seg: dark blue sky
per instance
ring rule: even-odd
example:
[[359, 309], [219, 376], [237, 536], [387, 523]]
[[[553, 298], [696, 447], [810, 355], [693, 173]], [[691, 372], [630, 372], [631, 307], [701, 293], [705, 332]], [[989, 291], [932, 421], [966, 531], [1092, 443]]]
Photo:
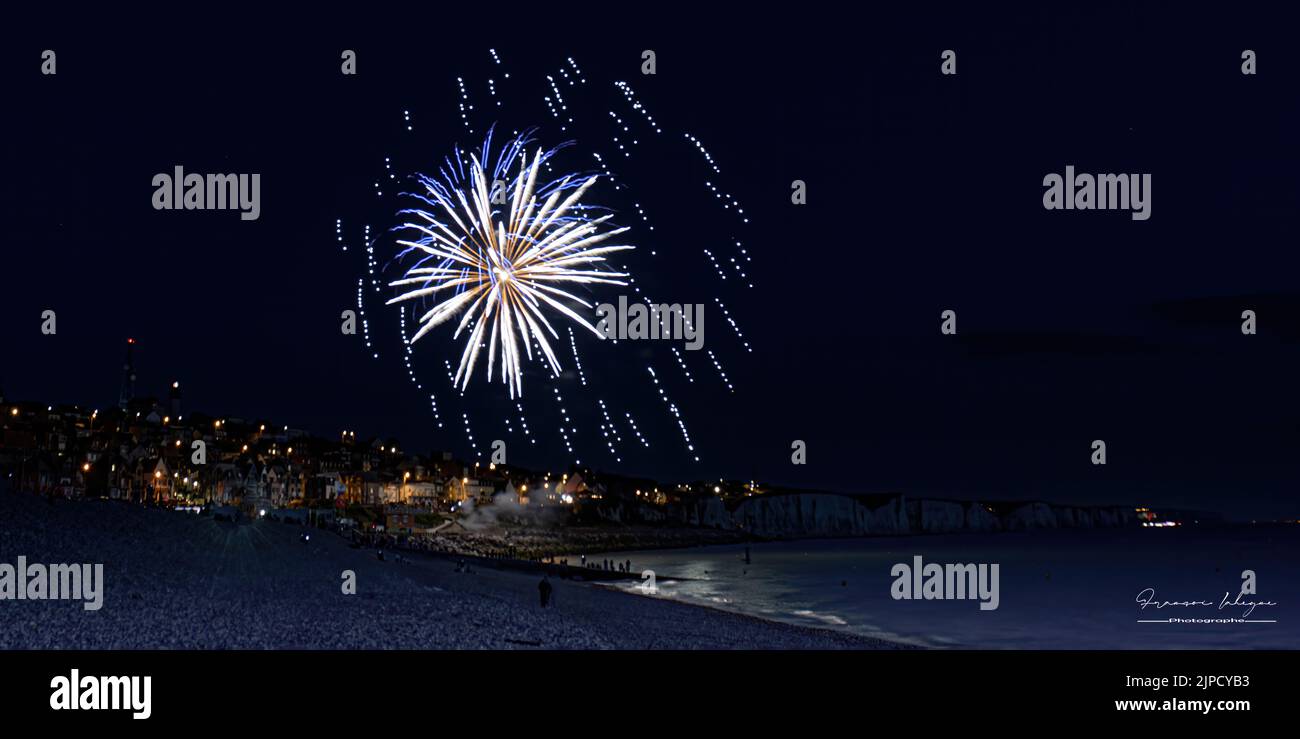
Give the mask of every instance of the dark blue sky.
[[[710, 16], [659, 9], [562, 13], [537, 24], [467, 17], [265, 19], [257, 24], [181, 17], [106, 38], [68, 31], [50, 19], [6, 25], [3, 55], [6, 113], [0, 382], [8, 397], [109, 405], [116, 398], [124, 337], [139, 339], [139, 390], [157, 393], [180, 378], [192, 409], [265, 418], [331, 435], [344, 428], [399, 437], [409, 449], [447, 448], [467, 454], [459, 413], [471, 412], [479, 445], [499, 436], [500, 401], [477, 396], [464, 403], [450, 393], [440, 364], [460, 352], [444, 332], [417, 349], [417, 366], [440, 397], [441, 431], [393, 352], [390, 314], [372, 310], [381, 362], [338, 331], [338, 312], [353, 305], [360, 261], [338, 251], [334, 224], [392, 226], [390, 208], [371, 194], [384, 155], [408, 169], [432, 169], [454, 143], [473, 144], [458, 115], [457, 75], [483, 104], [495, 47], [512, 76], [502, 126], [540, 125], [545, 144], [575, 137], [574, 155], [610, 150], [608, 110], [637, 125], [611, 83], [626, 78], [665, 132], [613, 166], [632, 188], [609, 196], [623, 223], [642, 227], [627, 199], [644, 205], [656, 232], [638, 231], [637, 275], [666, 302], [725, 300], [755, 351], [745, 354], [718, 313], [707, 313], [706, 336], [737, 390], [728, 394], [702, 352], [685, 356], [697, 381], [687, 385], [664, 347], [600, 346], [582, 354], [592, 386], [561, 379], [584, 464], [667, 479], [723, 476], [843, 490], [1212, 508], [1240, 517], [1295, 517], [1300, 465], [1295, 379], [1300, 325], [1296, 240], [1299, 65], [1283, 32], [1295, 18], [1198, 16], [1169, 9], [843, 16], [844, 10]], [[1045, 212], [1041, 178], [1070, 164], [1086, 172], [1152, 172], [1153, 217], [1141, 223], [1115, 212]], [[154, 212], [150, 179], [179, 163], [194, 172], [261, 172], [262, 218], [244, 223], [232, 212]], [[541, 444], [511, 446], [515, 462], [559, 468], [569, 460], [553, 433], [555, 405], [541, 382], [529, 401], [529, 423]], [[596, 397], [634, 414], [653, 446], [614, 463], [597, 431]], [[589, 84], [567, 97], [580, 122], [559, 133], [543, 104], [544, 78], [573, 56]], [[702, 248], [724, 253], [734, 235], [751, 251], [753, 290], [720, 283]], [[686, 419], [703, 461], [692, 462], [663, 404], [643, 380], [652, 360]], [[743, 227], [713, 199], [705, 180], [737, 196], [752, 220]], [[339, 75], [339, 51], [358, 50], [358, 77]], [[711, 172], [682, 133], [698, 136], [723, 172]], [[58, 51], [58, 76], [38, 75], [41, 49]], [[940, 336], [939, 313], [958, 310], [959, 336]], [[958, 76], [939, 75], [939, 53], [957, 50]], [[1088, 464], [1092, 439], [1108, 441], [1108, 465]], [[790, 465], [790, 440], [808, 441], [808, 465]], [[39, 314], [58, 310], [59, 335], [41, 336]], [[1260, 74], [1240, 75], [1240, 52], [1257, 50]], [[1257, 310], [1259, 335], [1241, 336], [1238, 315]], [[809, 205], [790, 205], [791, 180], [808, 182]], [[657, 51], [658, 75], [640, 75], [640, 52]], [[409, 108], [418, 130], [407, 136], [399, 118]], [[499, 118], [477, 108], [476, 131]], [[470, 389], [500, 394], [477, 379]]]

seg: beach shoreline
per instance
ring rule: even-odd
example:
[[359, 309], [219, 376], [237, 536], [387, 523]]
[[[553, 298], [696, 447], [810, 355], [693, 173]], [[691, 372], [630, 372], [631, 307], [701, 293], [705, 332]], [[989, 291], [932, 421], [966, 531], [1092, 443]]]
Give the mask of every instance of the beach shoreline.
[[[906, 646], [834, 630], [789, 624], [701, 605], [645, 596], [591, 583], [593, 573], [570, 567], [569, 576], [550, 576], [554, 590], [551, 608], [539, 607], [539, 573], [514, 569], [503, 560], [475, 560], [463, 572], [455, 555], [390, 550], [382, 560], [375, 549], [357, 548], [328, 531], [269, 521], [220, 522], [205, 516], [107, 501], [54, 501], [26, 494], [0, 495], [0, 562], [23, 555], [32, 561], [104, 564], [103, 607], [94, 613], [66, 600], [0, 602], [0, 649], [611, 649], [615, 650], [888, 649]], [[344, 594], [342, 585], [351, 576], [356, 594]]]

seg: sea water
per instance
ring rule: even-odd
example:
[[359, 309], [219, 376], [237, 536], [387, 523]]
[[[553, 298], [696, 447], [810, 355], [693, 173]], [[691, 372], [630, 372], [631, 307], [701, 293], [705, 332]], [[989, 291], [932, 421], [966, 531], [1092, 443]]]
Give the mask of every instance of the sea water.
[[[749, 545], [737, 545], [621, 553], [618, 560], [631, 559], [634, 571], [654, 570], [656, 595], [790, 623], [837, 629], [927, 647], [1010, 649], [1168, 649], [1175, 648], [1300, 649], [1300, 526], [1273, 525], [1207, 528], [1069, 530], [780, 542]], [[891, 568], [919, 556], [930, 563], [998, 564], [1000, 599], [996, 610], [982, 610], [969, 599], [897, 599], [891, 595]], [[1260, 603], [1251, 609], [1232, 603]]]

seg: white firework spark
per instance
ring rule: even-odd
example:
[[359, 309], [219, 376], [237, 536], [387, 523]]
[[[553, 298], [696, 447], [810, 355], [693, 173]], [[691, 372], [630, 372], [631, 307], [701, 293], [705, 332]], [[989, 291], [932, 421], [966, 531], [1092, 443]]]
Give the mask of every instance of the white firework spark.
[[[612, 215], [588, 216], [601, 209], [581, 203], [581, 199], [598, 178], [570, 174], [537, 187], [539, 168], [559, 150], [536, 150], [530, 164], [525, 147], [531, 142], [528, 131], [512, 140], [498, 153], [490, 178], [483, 165], [490, 160], [492, 134], [490, 129], [479, 155], [470, 155], [468, 164], [458, 147], [443, 167], [441, 180], [419, 175], [426, 194], [412, 195], [430, 207], [402, 210], [418, 219], [398, 226], [420, 237], [396, 242], [407, 248], [400, 255], [418, 251], [425, 255], [391, 286], [407, 289], [389, 304], [455, 291], [418, 319], [422, 325], [410, 344], [463, 310], [453, 340], [473, 323], [453, 382], [466, 389], [486, 333], [488, 352], [487, 376], [490, 380], [500, 352], [500, 380], [508, 386], [511, 398], [522, 395], [521, 342], [527, 359], [533, 359], [531, 336], [555, 374], [562, 370], [547, 336], [559, 338], [546, 313], [551, 308], [604, 339], [604, 335], [565, 302], [593, 308], [592, 304], [557, 286], [568, 283], [626, 285], [627, 273], [599, 268], [610, 253], [633, 249], [632, 245], [599, 245], [628, 228], [604, 229]], [[514, 166], [519, 159], [518, 172], [502, 191], [490, 192]], [[499, 211], [494, 202], [507, 198], [509, 210]]]

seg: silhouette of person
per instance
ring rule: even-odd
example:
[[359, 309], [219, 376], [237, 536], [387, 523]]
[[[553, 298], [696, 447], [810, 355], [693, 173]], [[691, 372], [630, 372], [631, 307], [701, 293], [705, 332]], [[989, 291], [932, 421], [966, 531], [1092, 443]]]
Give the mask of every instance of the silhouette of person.
[[544, 574], [543, 578], [538, 585], [540, 598], [540, 604], [542, 608], [546, 608], [550, 601], [553, 587], [549, 581], [549, 574]]

